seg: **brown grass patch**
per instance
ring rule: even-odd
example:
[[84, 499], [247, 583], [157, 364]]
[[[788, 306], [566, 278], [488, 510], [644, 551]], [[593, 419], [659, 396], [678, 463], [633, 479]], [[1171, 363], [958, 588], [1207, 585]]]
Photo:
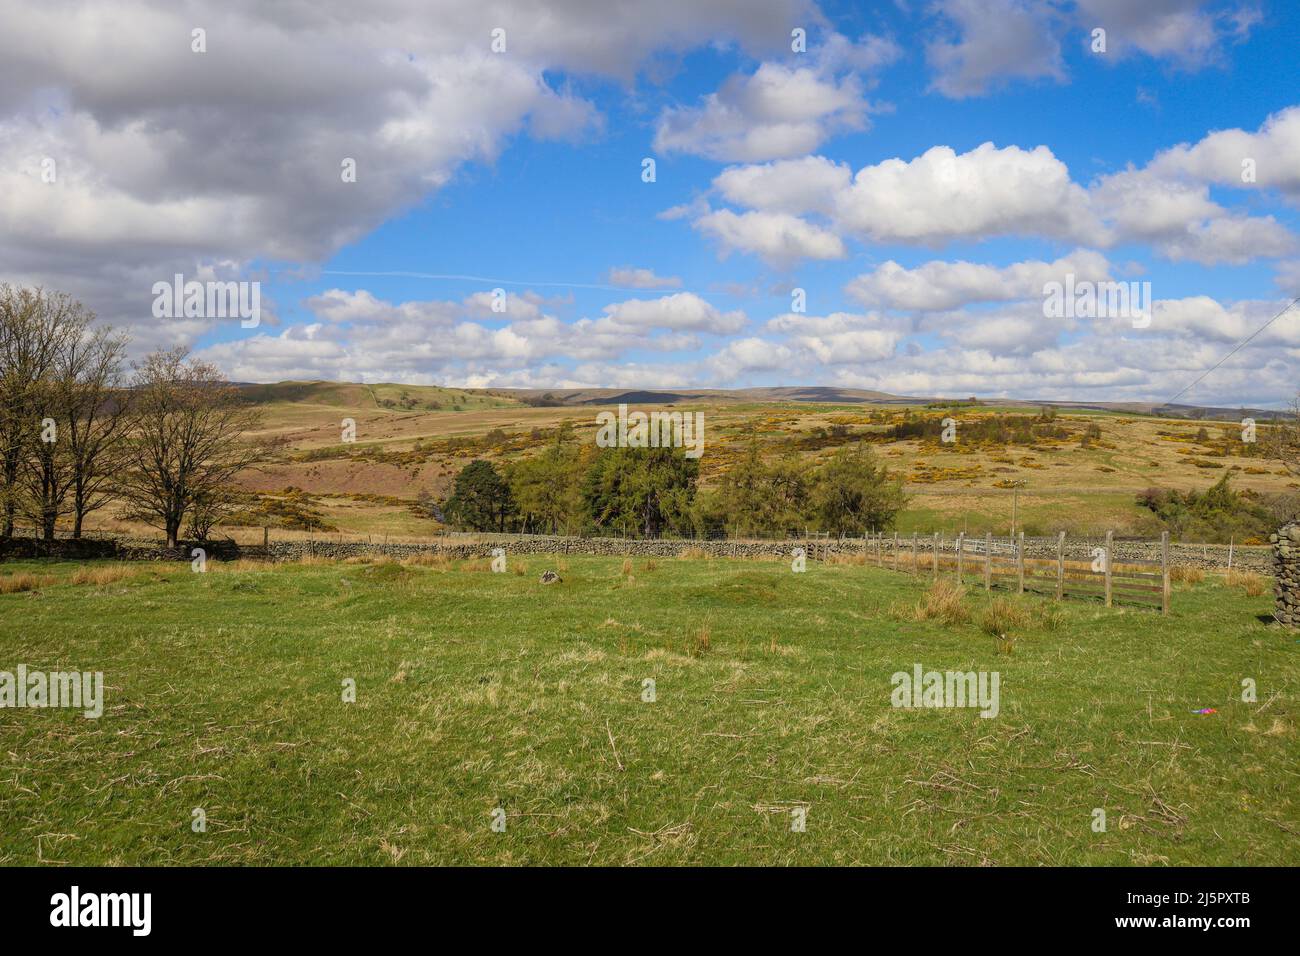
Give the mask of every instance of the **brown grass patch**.
[[947, 624], [960, 624], [970, 620], [970, 610], [962, 603], [967, 591], [965, 587], [946, 580], [938, 580], [933, 583], [924, 596], [907, 614], [913, 619], [919, 621], [935, 620]]
[[1241, 587], [1248, 597], [1258, 597], [1264, 594], [1268, 588], [1263, 576], [1255, 572], [1232, 569], [1227, 572], [1226, 579], [1227, 587]]
[[[867, 560], [866, 554], [862, 552], [856, 553], [837, 553], [829, 555], [823, 563], [833, 565], [851, 565], [860, 566], [865, 565]], [[906, 556], [910, 562], [910, 554]]]
[[1004, 596], [996, 596], [987, 606], [980, 618], [979, 624], [983, 631], [1001, 642], [1014, 643], [1014, 632], [1030, 626], [1034, 616], [1029, 606], [1022, 602], [1013, 600]]
[[1170, 581], [1174, 583], [1193, 585], [1201, 583], [1204, 579], [1206, 573], [1198, 567], [1183, 565], [1174, 565], [1169, 570]]
[[699, 657], [711, 650], [711, 626], [707, 622], [686, 637], [685, 648], [688, 657]]
[[114, 565], [87, 567], [80, 567], [70, 578], [71, 583], [78, 585], [104, 586], [136, 578], [140, 573], [138, 569], [118, 564]]
[[49, 575], [38, 575], [27, 572], [21, 572], [13, 574], [0, 575], [0, 594], [18, 593], [34, 591], [58, 582], [57, 576]]
[[439, 552], [423, 552], [418, 554], [409, 556], [402, 560], [402, 565], [425, 567], [445, 571], [450, 569], [453, 563], [452, 559], [446, 554]]

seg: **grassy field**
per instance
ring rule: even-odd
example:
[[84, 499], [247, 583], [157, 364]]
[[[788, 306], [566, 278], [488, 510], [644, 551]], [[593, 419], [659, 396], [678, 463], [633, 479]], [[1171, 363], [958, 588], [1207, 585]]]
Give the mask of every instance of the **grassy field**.
[[[918, 616], [928, 582], [869, 566], [811, 564], [804, 575], [777, 561], [635, 560], [572, 558], [558, 562], [562, 583], [538, 584], [545, 563], [532, 557], [506, 574], [487, 573], [486, 563], [213, 565], [202, 575], [182, 565], [5, 564], [0, 581], [1, 668], [103, 670], [108, 691], [104, 717], [93, 721], [67, 710], [0, 709], [0, 864], [1216, 864], [1300, 864], [1300, 780], [1296, 734], [1300, 644], [1293, 633], [1263, 623], [1272, 601], [1213, 581], [1175, 591], [1172, 616], [1003, 597], [988, 628], [989, 598], [973, 591], [960, 601], [967, 623]], [[1000, 672], [1001, 713], [989, 720], [968, 709], [891, 708], [891, 674], [914, 667]], [[1241, 702], [1243, 678], [1257, 682], [1258, 702]], [[207, 832], [191, 831], [193, 809], [206, 811]], [[1094, 807], [1106, 810], [1107, 832], [1092, 831]], [[795, 807], [806, 808], [806, 831], [791, 831]], [[346, 678], [356, 680], [356, 703], [341, 700]], [[505, 810], [506, 832], [492, 831], [494, 808]], [[642, 701], [645, 679], [655, 681], [655, 702]]]

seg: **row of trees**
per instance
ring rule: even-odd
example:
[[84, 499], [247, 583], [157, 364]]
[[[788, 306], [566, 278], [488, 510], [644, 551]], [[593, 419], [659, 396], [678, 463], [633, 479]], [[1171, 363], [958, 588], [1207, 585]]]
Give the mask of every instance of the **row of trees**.
[[230, 478], [259, 459], [262, 448], [245, 443], [242, 436], [257, 426], [258, 417], [215, 366], [189, 358], [186, 348], [155, 352], [126, 368], [127, 338], [110, 327], [94, 326], [95, 315], [67, 294], [0, 284], [0, 540], [12, 539], [21, 520], [31, 524], [42, 539], [52, 540], [60, 524], [69, 524], [73, 537], [81, 537], [86, 517], [116, 498], [127, 505], [127, 515], [164, 531], [169, 546], [176, 546], [184, 526], [193, 537], [204, 537], [229, 503]]
[[760, 455], [757, 441], [752, 439], [745, 454], [712, 489], [699, 490], [697, 461], [672, 448], [596, 448], [579, 445], [564, 426], [543, 453], [498, 470], [490, 461], [476, 460], [461, 470], [441, 511], [447, 521], [463, 530], [555, 532], [586, 531], [634, 536], [725, 533], [742, 536], [771, 537], [809, 529], [849, 535], [891, 528], [905, 501], [901, 480], [890, 474], [865, 445], [844, 447], [815, 468], [792, 455], [769, 463]]

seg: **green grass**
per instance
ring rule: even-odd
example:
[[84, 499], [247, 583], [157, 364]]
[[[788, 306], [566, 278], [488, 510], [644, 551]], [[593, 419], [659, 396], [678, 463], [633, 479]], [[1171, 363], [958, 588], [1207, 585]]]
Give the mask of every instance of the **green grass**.
[[[33, 591], [0, 595], [0, 668], [103, 670], [108, 691], [102, 720], [63, 710], [0, 710], [0, 864], [928, 864], [1300, 864], [1300, 779], [1296, 759], [1297, 635], [1260, 622], [1271, 603], [1213, 583], [1175, 592], [1172, 616], [1063, 603], [1058, 615], [1028, 614], [1008, 654], [980, 627], [986, 595], [967, 595], [972, 621], [954, 626], [910, 617], [928, 582], [872, 567], [816, 564], [795, 575], [786, 563], [663, 560], [624, 579], [618, 559], [568, 558], [562, 584], [541, 586], [536, 576], [555, 562], [528, 556], [526, 574], [390, 565], [217, 566], [196, 575], [187, 566], [135, 565], [129, 578], [104, 585], [71, 583], [77, 564], [7, 564], [2, 571], [56, 576]], [[892, 709], [890, 675], [920, 662], [925, 668], [1000, 671], [1001, 714], [982, 720], [974, 710]], [[791, 832], [791, 807], [807, 807], [807, 832]], [[208, 832], [191, 832], [191, 810], [206, 810]], [[1258, 703], [1240, 702], [1245, 677], [1257, 682]], [[343, 679], [356, 679], [357, 703], [341, 702]], [[1108, 832], [1091, 831], [1095, 807], [1106, 809]], [[506, 833], [490, 829], [495, 807], [507, 811]], [[644, 679], [656, 681], [657, 701], [641, 702]]]

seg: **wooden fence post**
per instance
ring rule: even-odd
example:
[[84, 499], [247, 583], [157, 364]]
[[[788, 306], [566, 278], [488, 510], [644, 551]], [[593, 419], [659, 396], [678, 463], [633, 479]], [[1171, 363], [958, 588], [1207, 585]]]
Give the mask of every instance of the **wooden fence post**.
[[893, 570], [897, 571], [899, 564], [898, 534], [895, 530], [893, 540]]
[[992, 539], [991, 532], [986, 532], [985, 543], [984, 582], [985, 590], [989, 591], [991, 587], [992, 559]]
[[267, 548], [269, 545], [269, 526], [263, 526], [263, 549]]
[[883, 566], [883, 563], [881, 549], [881, 540], [882, 532], [877, 532], [876, 539], [876, 554], [878, 566]]
[[932, 577], [937, 580], [939, 569], [939, 554], [940, 534], [936, 531], [933, 535], [932, 558]]
[[958, 533], [956, 544], [957, 555], [956, 556], [956, 568], [957, 580], [960, 585], [963, 575], [964, 551], [964, 541], [965, 531]]
[[1161, 545], [1162, 573], [1162, 614], [1168, 616], [1170, 603], [1170, 578], [1168, 557], [1169, 553], [1169, 534], [1167, 530], [1162, 532]]
[[911, 573], [914, 575], [918, 574], [919, 570], [918, 541], [918, 533], [914, 530], [912, 541], [912, 564]]
[[1228, 554], [1227, 567], [1228, 572], [1232, 570], [1235, 537], [1235, 536], [1236, 535], [1230, 536], [1230, 542]]
[[1105, 607], [1112, 607], [1112, 590], [1111, 559], [1113, 543], [1113, 531], [1107, 530], [1105, 542], [1104, 561], [1105, 589]]
[[1018, 593], [1024, 594], [1024, 533], [1022, 529], [1018, 534], [1017, 549], [1018, 581]]
[[1057, 574], [1056, 597], [1059, 600], [1063, 598], [1064, 580], [1064, 553], [1065, 531], [1059, 532], [1057, 550]]

